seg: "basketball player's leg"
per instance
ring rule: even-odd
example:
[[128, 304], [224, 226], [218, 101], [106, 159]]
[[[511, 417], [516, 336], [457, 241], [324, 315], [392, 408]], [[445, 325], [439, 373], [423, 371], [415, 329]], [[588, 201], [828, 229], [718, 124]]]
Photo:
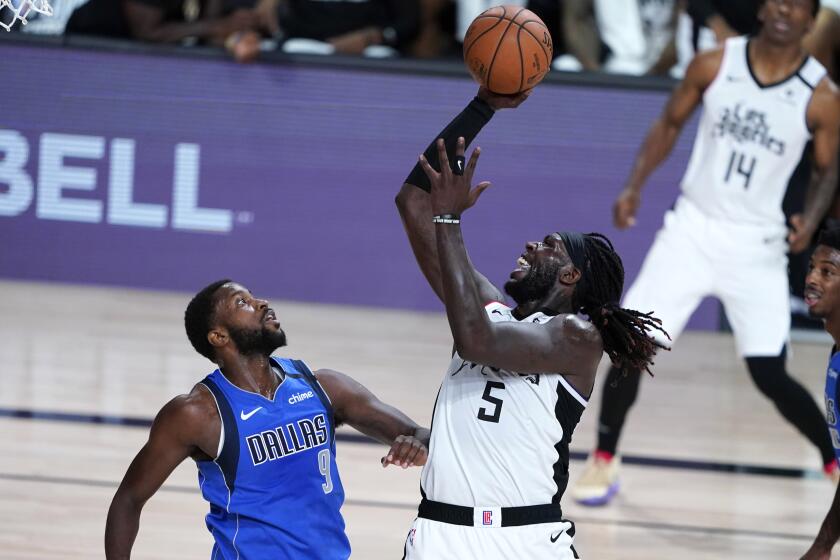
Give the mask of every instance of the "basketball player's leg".
[[[675, 340], [704, 296], [710, 292], [712, 283], [710, 267], [695, 235], [701, 229], [691, 222], [677, 222], [674, 213], [666, 215], [666, 227], [660, 231], [645, 260], [637, 278], [624, 299], [622, 306], [644, 312], [653, 311], [662, 321], [663, 327]], [[643, 372], [622, 372], [611, 366], [603, 387], [596, 450], [590, 458], [584, 472], [572, 488], [572, 498], [585, 505], [603, 505], [616, 493], [618, 488], [618, 459], [612, 459], [617, 452], [619, 440], [628, 414], [636, 399]], [[662, 343], [670, 344], [666, 337], [658, 335]]]
[[786, 347], [790, 326], [790, 309], [788, 280], [784, 258], [761, 265], [750, 263], [744, 266], [733, 267], [722, 284], [721, 299], [734, 332], [739, 353], [745, 359], [750, 375], [760, 391], [772, 401], [782, 416], [793, 425], [820, 450], [824, 465], [833, 465], [834, 454], [832, 445], [825, 426], [825, 419], [816, 402], [807, 390], [786, 371]]
[[[644, 312], [654, 311], [662, 321], [662, 326], [670, 335], [671, 341], [657, 332], [657, 340], [669, 346], [679, 335], [704, 296], [711, 290], [711, 279], [705, 256], [695, 245], [695, 241], [680, 228], [667, 228], [658, 235], [645, 260], [638, 276], [626, 295], [622, 306]], [[628, 372], [626, 375], [612, 366], [603, 387], [599, 426], [598, 449], [613, 454], [617, 453], [618, 443], [626, 416], [635, 401], [641, 379], [646, 372]]]
[[405, 543], [404, 560], [462, 560], [471, 559], [494, 560], [508, 560], [514, 558], [550, 558], [560, 560], [574, 560], [580, 558], [573, 545], [575, 531], [573, 522], [567, 521], [536, 524], [514, 527], [486, 528], [455, 525], [421, 518], [417, 518], [411, 527]]

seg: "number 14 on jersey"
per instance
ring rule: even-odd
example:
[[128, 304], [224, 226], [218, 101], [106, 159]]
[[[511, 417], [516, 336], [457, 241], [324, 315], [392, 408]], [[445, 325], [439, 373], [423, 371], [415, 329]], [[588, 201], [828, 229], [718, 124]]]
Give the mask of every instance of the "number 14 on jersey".
[[725, 176], [724, 181], [729, 184], [731, 178], [734, 181], [741, 179], [745, 190], [749, 187], [750, 180], [756, 164], [756, 158], [741, 152], [733, 150], [729, 159]]

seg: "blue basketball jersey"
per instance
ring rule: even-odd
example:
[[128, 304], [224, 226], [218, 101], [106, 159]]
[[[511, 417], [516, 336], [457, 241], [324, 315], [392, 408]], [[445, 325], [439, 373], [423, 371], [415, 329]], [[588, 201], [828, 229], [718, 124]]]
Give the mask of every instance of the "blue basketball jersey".
[[835, 348], [828, 367], [826, 379], [825, 398], [828, 427], [835, 452], [835, 456], [840, 466], [840, 436], [838, 422], [838, 394], [838, 372], [840, 372], [840, 352]]
[[314, 375], [302, 361], [272, 358], [273, 363], [286, 373], [273, 399], [235, 387], [218, 369], [201, 381], [215, 397], [222, 423], [219, 452], [215, 460], [198, 462], [200, 490], [211, 508], [204, 520], [215, 541], [211, 559], [312, 559], [334, 560], [350, 558], [350, 547], [340, 509], [344, 500], [344, 493], [335, 462], [334, 421], [330, 402]]

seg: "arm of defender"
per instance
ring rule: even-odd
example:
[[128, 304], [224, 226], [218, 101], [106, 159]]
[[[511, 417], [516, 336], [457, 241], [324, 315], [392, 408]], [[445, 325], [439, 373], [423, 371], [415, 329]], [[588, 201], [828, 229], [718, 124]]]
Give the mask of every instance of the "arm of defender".
[[131, 463], [112, 501], [108, 512], [105, 531], [105, 551], [107, 560], [121, 560], [129, 558], [139, 527], [139, 518], [144, 504], [160, 487], [176, 467], [197, 450], [194, 434], [208, 425], [206, 415], [190, 400], [192, 396], [182, 395], [167, 403], [157, 415], [151, 428], [149, 439]]
[[831, 550], [840, 537], [840, 487], [838, 487], [835, 492], [833, 501], [817, 536], [814, 542], [806, 553], [802, 556], [801, 560], [827, 560], [830, 558]]
[[813, 155], [812, 172], [803, 214], [792, 216], [790, 220], [793, 230], [789, 237], [790, 251], [796, 254], [807, 248], [812, 238], [833, 200], [837, 184], [837, 155], [840, 142], [840, 95], [836, 86], [827, 77], [817, 87], [813, 95], [806, 115], [809, 127], [813, 132]]
[[684, 125], [695, 109], [701, 103], [703, 93], [713, 80], [720, 66], [723, 50], [718, 49], [697, 55], [689, 65], [685, 77], [678, 85], [669, 99], [662, 114], [654, 123], [648, 133], [636, 158], [628, 180], [614, 207], [614, 221], [616, 226], [622, 229], [635, 224], [635, 215], [640, 203], [641, 192], [647, 178], [669, 155]]
[[389, 453], [382, 460], [383, 466], [394, 464], [405, 466], [420, 466], [425, 464], [428, 450], [430, 431], [418, 425], [406, 415], [394, 407], [383, 402], [365, 387], [347, 375], [333, 370], [321, 369], [314, 373], [328, 395], [332, 403], [337, 423], [346, 423], [361, 432], [391, 447]]

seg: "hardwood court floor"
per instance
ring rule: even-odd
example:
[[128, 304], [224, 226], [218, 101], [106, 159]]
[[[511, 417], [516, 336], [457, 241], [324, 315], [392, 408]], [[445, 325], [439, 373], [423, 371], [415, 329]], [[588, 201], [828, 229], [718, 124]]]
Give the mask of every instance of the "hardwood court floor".
[[[110, 499], [130, 460], [146, 439], [147, 428], [113, 423], [116, 418], [150, 419], [171, 396], [185, 392], [212, 367], [193, 351], [183, 334], [182, 313], [190, 295], [0, 281], [0, 519], [0, 557], [4, 559], [101, 559], [104, 521]], [[655, 378], [646, 380], [628, 426], [623, 450], [628, 459], [663, 459], [666, 466], [625, 465], [622, 492], [611, 507], [589, 510], [564, 499], [565, 514], [577, 523], [577, 548], [585, 559], [796, 559], [807, 547], [832, 499], [833, 486], [818, 475], [818, 455], [751, 386], [728, 335], [690, 332], [658, 360]], [[305, 359], [314, 367], [331, 367], [351, 375], [422, 423], [428, 424], [436, 391], [447, 363], [451, 341], [443, 315], [273, 301], [290, 343], [284, 354]], [[384, 447], [340, 440], [338, 461], [347, 496], [344, 512], [356, 559], [398, 559], [418, 500], [419, 470], [383, 469], [378, 464]], [[212, 541], [202, 522], [207, 507], [198, 493], [195, 466], [185, 462], [144, 509], [133, 559], [207, 559]], [[789, 367], [819, 400], [829, 346], [825, 344], [795, 344]], [[582, 453], [593, 445], [599, 398], [598, 390], [576, 433], [571, 449]], [[768, 475], [703, 471], [703, 465], [760, 465]], [[581, 472], [582, 460], [571, 461], [573, 479]], [[805, 476], [784, 476], [786, 469], [803, 469]], [[40, 419], [24, 418], [31, 411], [42, 414]]]

